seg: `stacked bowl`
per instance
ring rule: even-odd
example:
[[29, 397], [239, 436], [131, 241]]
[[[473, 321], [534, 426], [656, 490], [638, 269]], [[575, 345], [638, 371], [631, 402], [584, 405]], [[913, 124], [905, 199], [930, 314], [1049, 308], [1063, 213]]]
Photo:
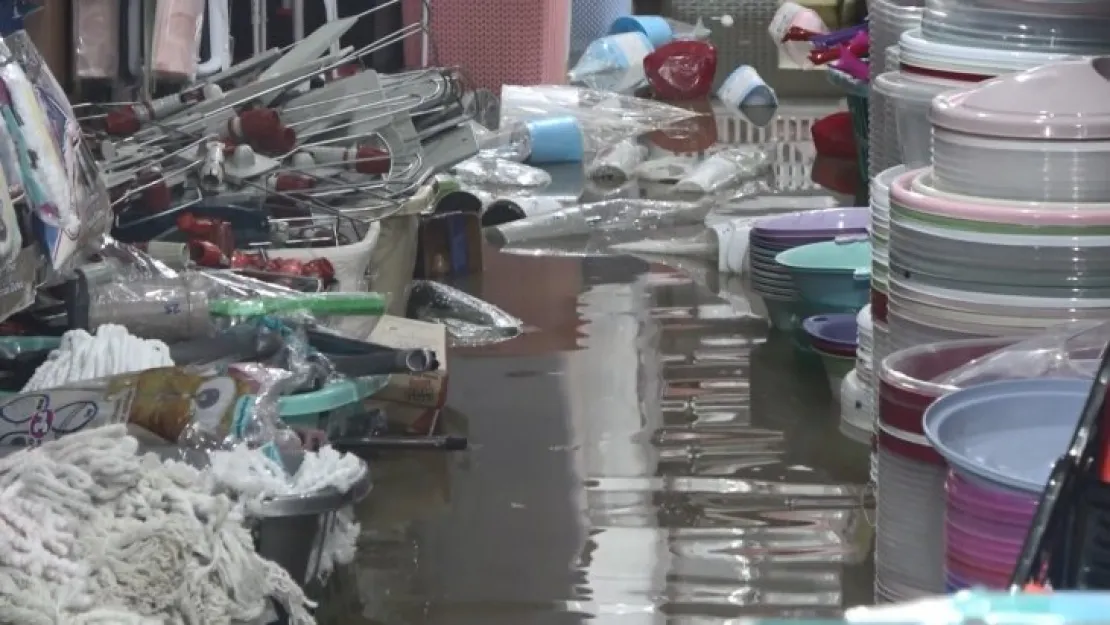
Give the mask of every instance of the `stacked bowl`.
[[879, 417], [876, 425], [877, 503], [876, 554], [876, 600], [882, 602], [906, 601], [941, 593], [945, 590], [945, 564], [943, 544], [945, 518], [944, 505], [947, 466], [925, 436], [923, 418], [926, 408], [938, 398], [956, 389], [932, 381], [974, 360], [1014, 342], [1004, 338], [925, 345], [897, 352], [884, 360], [879, 369]]
[[929, 102], [938, 94], [1012, 72], [1027, 70], [1072, 56], [1110, 53], [1110, 4], [1100, 0], [1070, 0], [1066, 2], [1008, 2], [1004, 0], [926, 0], [919, 28], [902, 33], [898, 41], [900, 69], [872, 77], [873, 95], [891, 103], [903, 163], [912, 168], [928, 165], [930, 149]]
[[801, 246], [834, 240], [839, 237], [859, 235], [866, 232], [868, 211], [862, 208], [834, 208], [793, 213], [771, 217], [758, 221], [751, 230], [749, 245], [749, 264], [753, 291], [763, 299], [773, 327], [786, 331], [796, 330], [800, 322], [801, 302], [790, 271], [775, 259], [780, 253]]
[[842, 410], [841, 421], [842, 432], [846, 427], [853, 427], [865, 429], [868, 437], [872, 435], [877, 414], [877, 387], [875, 378], [874, 355], [874, 322], [869, 304], [861, 309], [856, 318], [858, 340], [855, 370], [855, 378], [858, 385], [862, 403], [863, 418], [857, 421], [850, 421]]
[[1011, 380], [978, 385], [949, 394], [933, 403], [926, 411], [923, 423], [928, 440], [952, 467], [946, 498], [945, 552], [946, 586], [953, 590], [972, 586], [1006, 589], [1055, 460], [1066, 452], [1091, 388], [1091, 380], [1047, 379]]
[[[869, 65], [872, 84], [880, 73], [897, 69], [897, 44], [902, 33], [919, 27], [923, 10], [923, 0], [912, 0], [900, 2], [893, 0], [872, 0], [868, 3], [870, 48], [872, 52]], [[900, 162], [900, 153], [895, 125], [895, 109], [892, 102], [882, 93], [872, 90], [869, 96], [868, 110], [869, 118], [868, 130], [869, 168], [869, 177]]]
[[[974, 44], [959, 44], [945, 43], [927, 38], [921, 28], [903, 33], [899, 45], [899, 70], [882, 73], [872, 80], [873, 92], [891, 102], [893, 113], [893, 124], [896, 128], [901, 154], [897, 161], [911, 168], [923, 167], [931, 163], [931, 129], [928, 116], [931, 100], [941, 93], [969, 88], [980, 82], [1002, 75], [1030, 69], [1067, 58], [1064, 54], [1013, 49], [984, 48]], [[1103, 47], [1110, 52], [1110, 40]]]
[[840, 398], [842, 385], [846, 376], [855, 369], [858, 338], [856, 314], [829, 314], [809, 317], [803, 321], [803, 329], [808, 339], [809, 346], [820, 357], [834, 397]]
[[907, 172], [894, 180], [890, 193], [890, 233], [888, 319], [893, 349], [936, 341], [976, 337], [1030, 335], [1051, 325], [1073, 320], [1110, 318], [1110, 179], [1104, 172], [1110, 170], [1110, 57], [1062, 62], [983, 83], [972, 90], [942, 94], [934, 99], [930, 115], [933, 126], [934, 167]]

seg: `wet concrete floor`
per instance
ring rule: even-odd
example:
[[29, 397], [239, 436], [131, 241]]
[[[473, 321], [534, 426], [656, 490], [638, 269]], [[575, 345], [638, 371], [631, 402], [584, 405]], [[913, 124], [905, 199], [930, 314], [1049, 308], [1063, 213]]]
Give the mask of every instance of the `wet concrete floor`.
[[357, 566], [335, 579], [320, 613], [322, 624], [510, 625], [584, 622], [702, 624], [751, 617], [836, 616], [847, 606], [872, 603], [871, 532], [867, 482], [868, 448], [839, 434], [837, 411], [821, 371], [798, 360], [789, 338], [774, 333], [734, 302], [745, 293], [733, 285], [730, 300], [716, 294], [724, 282], [707, 263], [696, 271], [626, 256], [518, 255], [490, 251], [483, 275], [469, 289], [527, 322], [530, 331], [509, 343], [451, 353], [451, 385], [444, 426], [469, 433], [472, 448], [464, 454], [390, 455], [376, 465], [376, 490], [360, 511], [364, 529]]

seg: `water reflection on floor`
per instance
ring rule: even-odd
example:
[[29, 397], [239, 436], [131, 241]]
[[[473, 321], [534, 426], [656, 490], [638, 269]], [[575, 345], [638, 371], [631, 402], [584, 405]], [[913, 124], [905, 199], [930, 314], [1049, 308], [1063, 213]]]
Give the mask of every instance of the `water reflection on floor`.
[[844, 606], [871, 602], [870, 527], [866, 511], [867, 448], [839, 435], [835, 410], [821, 372], [799, 362], [787, 339], [770, 333], [764, 322], [748, 318], [681, 272], [628, 257], [563, 258], [492, 255], [476, 293], [525, 320], [532, 327], [528, 335], [498, 346], [452, 354], [449, 427], [467, 429], [473, 446], [467, 454], [394, 456], [378, 464], [378, 489], [360, 512], [366, 526], [358, 567], [336, 581], [321, 623], [348, 623], [513, 625], [581, 622], [701, 624], [749, 616], [837, 615]]

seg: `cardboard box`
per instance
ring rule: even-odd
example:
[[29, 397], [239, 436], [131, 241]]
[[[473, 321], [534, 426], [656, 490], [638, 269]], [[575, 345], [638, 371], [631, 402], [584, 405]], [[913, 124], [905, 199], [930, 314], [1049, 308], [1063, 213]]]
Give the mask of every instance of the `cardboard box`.
[[440, 364], [438, 371], [408, 375], [393, 375], [385, 388], [375, 394], [374, 399], [429, 408], [440, 408], [446, 402], [448, 379], [447, 336], [446, 328], [442, 324], [425, 322], [384, 315], [369, 336], [369, 341], [388, 347], [407, 349], [421, 348], [433, 350]]

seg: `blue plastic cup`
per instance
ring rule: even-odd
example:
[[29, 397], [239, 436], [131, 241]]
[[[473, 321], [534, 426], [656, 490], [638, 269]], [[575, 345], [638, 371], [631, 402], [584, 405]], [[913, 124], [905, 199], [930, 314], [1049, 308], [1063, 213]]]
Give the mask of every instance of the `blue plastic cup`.
[[581, 162], [584, 148], [582, 131], [577, 119], [572, 116], [563, 116], [530, 121], [526, 123], [529, 134], [531, 149], [529, 161], [534, 164], [546, 164], [576, 162]]
[[640, 15], [638, 16], [624, 16], [616, 19], [610, 27], [609, 34], [617, 34], [631, 32], [642, 32], [656, 48], [672, 41], [674, 37], [673, 29], [669, 21], [661, 16]]

